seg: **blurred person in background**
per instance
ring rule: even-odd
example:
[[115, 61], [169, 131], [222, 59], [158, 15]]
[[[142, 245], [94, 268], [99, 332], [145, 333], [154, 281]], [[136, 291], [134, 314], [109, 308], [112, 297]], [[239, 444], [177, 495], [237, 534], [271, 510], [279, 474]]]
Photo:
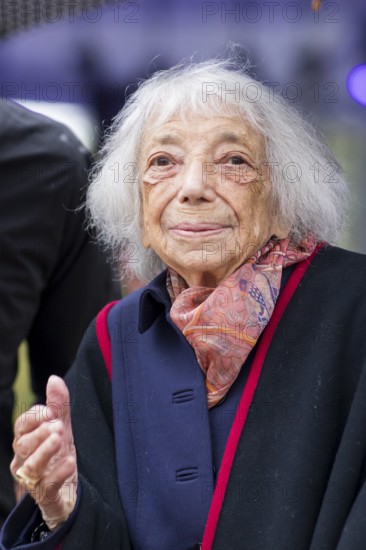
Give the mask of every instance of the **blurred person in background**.
[[[120, 295], [113, 279], [111, 267], [84, 228], [84, 213], [76, 210], [82, 202], [86, 189], [90, 155], [67, 127], [31, 111], [11, 101], [0, 104], [0, 418], [0, 525], [15, 504], [14, 481], [10, 474], [8, 464], [12, 454], [12, 417], [14, 399], [12, 387], [18, 370], [17, 350], [24, 339], [28, 342], [32, 386], [37, 402], [44, 402], [46, 383], [50, 374], [56, 372], [62, 377], [71, 365], [84, 330], [103, 304]], [[20, 413], [22, 404], [15, 403], [15, 414]]]

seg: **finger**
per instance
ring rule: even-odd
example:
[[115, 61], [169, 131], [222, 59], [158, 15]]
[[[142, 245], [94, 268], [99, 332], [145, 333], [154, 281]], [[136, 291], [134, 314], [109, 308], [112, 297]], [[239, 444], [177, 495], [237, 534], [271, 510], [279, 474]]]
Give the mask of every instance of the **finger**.
[[52, 468], [57, 469], [59, 461], [55, 460], [53, 465], [50, 459], [56, 459], [62, 443], [62, 437], [57, 433], [52, 433], [35, 451], [24, 463], [22, 467], [15, 472], [16, 476], [24, 481], [28, 485], [32, 484], [34, 485], [46, 474], [47, 468]]
[[17, 455], [15, 455], [10, 465], [10, 470], [13, 477], [17, 482], [19, 482], [19, 478], [17, 477], [16, 473], [22, 466], [24, 462], [24, 461], [19, 459]]
[[62, 420], [64, 425], [64, 430], [65, 436], [63, 444], [64, 446], [62, 451], [66, 456], [70, 449], [74, 445], [71, 419], [70, 402], [70, 397], [68, 389], [64, 381], [59, 377], [54, 375], [49, 378], [46, 390], [47, 405], [54, 408], [59, 416]]
[[54, 414], [66, 424], [70, 421], [70, 398], [68, 389], [63, 379], [55, 375], [51, 375], [49, 379], [47, 384], [46, 391], [46, 406], [54, 411]]
[[22, 486], [28, 491], [33, 491], [35, 488], [39, 480], [38, 478], [32, 478], [28, 476], [28, 475], [24, 473], [23, 466], [20, 467], [20, 468], [16, 470], [14, 476], [18, 483]]
[[27, 411], [23, 413], [17, 418], [15, 422], [14, 429], [15, 439], [17, 439], [23, 435], [32, 431], [38, 427], [41, 423], [46, 422], [55, 422], [55, 417], [54, 410], [48, 408], [44, 405], [35, 405]]
[[14, 452], [17, 457], [24, 462], [53, 432], [62, 435], [64, 431], [63, 423], [59, 421], [55, 423], [44, 422], [37, 428], [30, 432], [14, 440], [13, 447]]

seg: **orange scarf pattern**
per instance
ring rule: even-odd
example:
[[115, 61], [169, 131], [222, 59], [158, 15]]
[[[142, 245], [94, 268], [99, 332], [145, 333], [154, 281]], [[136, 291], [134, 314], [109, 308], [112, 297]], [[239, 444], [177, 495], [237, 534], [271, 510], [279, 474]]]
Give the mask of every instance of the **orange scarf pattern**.
[[289, 239], [272, 238], [260, 249], [216, 288], [202, 287], [188, 287], [184, 279], [176, 272], [169, 267], [167, 277], [167, 289], [172, 301], [170, 313], [171, 319], [182, 332], [194, 350], [200, 367], [205, 375], [208, 406], [210, 408], [218, 404], [224, 397], [236, 379], [242, 366], [270, 319], [279, 294], [283, 268], [301, 261], [309, 257], [317, 244], [310, 234], [306, 239], [296, 246], [291, 245]]

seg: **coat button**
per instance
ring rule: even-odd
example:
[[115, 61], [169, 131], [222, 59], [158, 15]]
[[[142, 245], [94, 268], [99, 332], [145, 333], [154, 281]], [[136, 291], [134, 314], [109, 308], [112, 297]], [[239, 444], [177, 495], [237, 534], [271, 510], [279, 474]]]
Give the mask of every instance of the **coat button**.
[[176, 404], [179, 404], [191, 401], [194, 399], [194, 390], [192, 389], [184, 389], [186, 390], [181, 390], [173, 393], [172, 398], [172, 402]]

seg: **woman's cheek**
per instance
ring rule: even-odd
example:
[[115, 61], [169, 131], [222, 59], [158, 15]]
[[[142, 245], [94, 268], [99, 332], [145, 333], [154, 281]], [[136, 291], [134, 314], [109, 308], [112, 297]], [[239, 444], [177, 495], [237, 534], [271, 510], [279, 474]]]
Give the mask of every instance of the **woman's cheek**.
[[155, 186], [157, 184], [161, 182], [161, 177], [158, 175], [145, 175], [143, 179], [143, 184], [147, 185], [151, 185]]
[[142, 209], [145, 227], [159, 224], [161, 219], [164, 214], [167, 207], [169, 205], [175, 194], [174, 190], [174, 186], [168, 186], [164, 184], [160, 185], [152, 185], [144, 180], [143, 182], [142, 197], [143, 208]]
[[157, 179], [153, 179], [149, 176], [144, 176], [142, 183], [143, 206], [145, 211], [155, 218], [163, 211], [166, 206], [174, 197], [176, 195], [177, 189], [175, 178], [167, 177]]
[[143, 182], [152, 185], [156, 185], [160, 183], [168, 182], [174, 178], [177, 172], [177, 168], [175, 167], [164, 168], [150, 167], [143, 176]]

